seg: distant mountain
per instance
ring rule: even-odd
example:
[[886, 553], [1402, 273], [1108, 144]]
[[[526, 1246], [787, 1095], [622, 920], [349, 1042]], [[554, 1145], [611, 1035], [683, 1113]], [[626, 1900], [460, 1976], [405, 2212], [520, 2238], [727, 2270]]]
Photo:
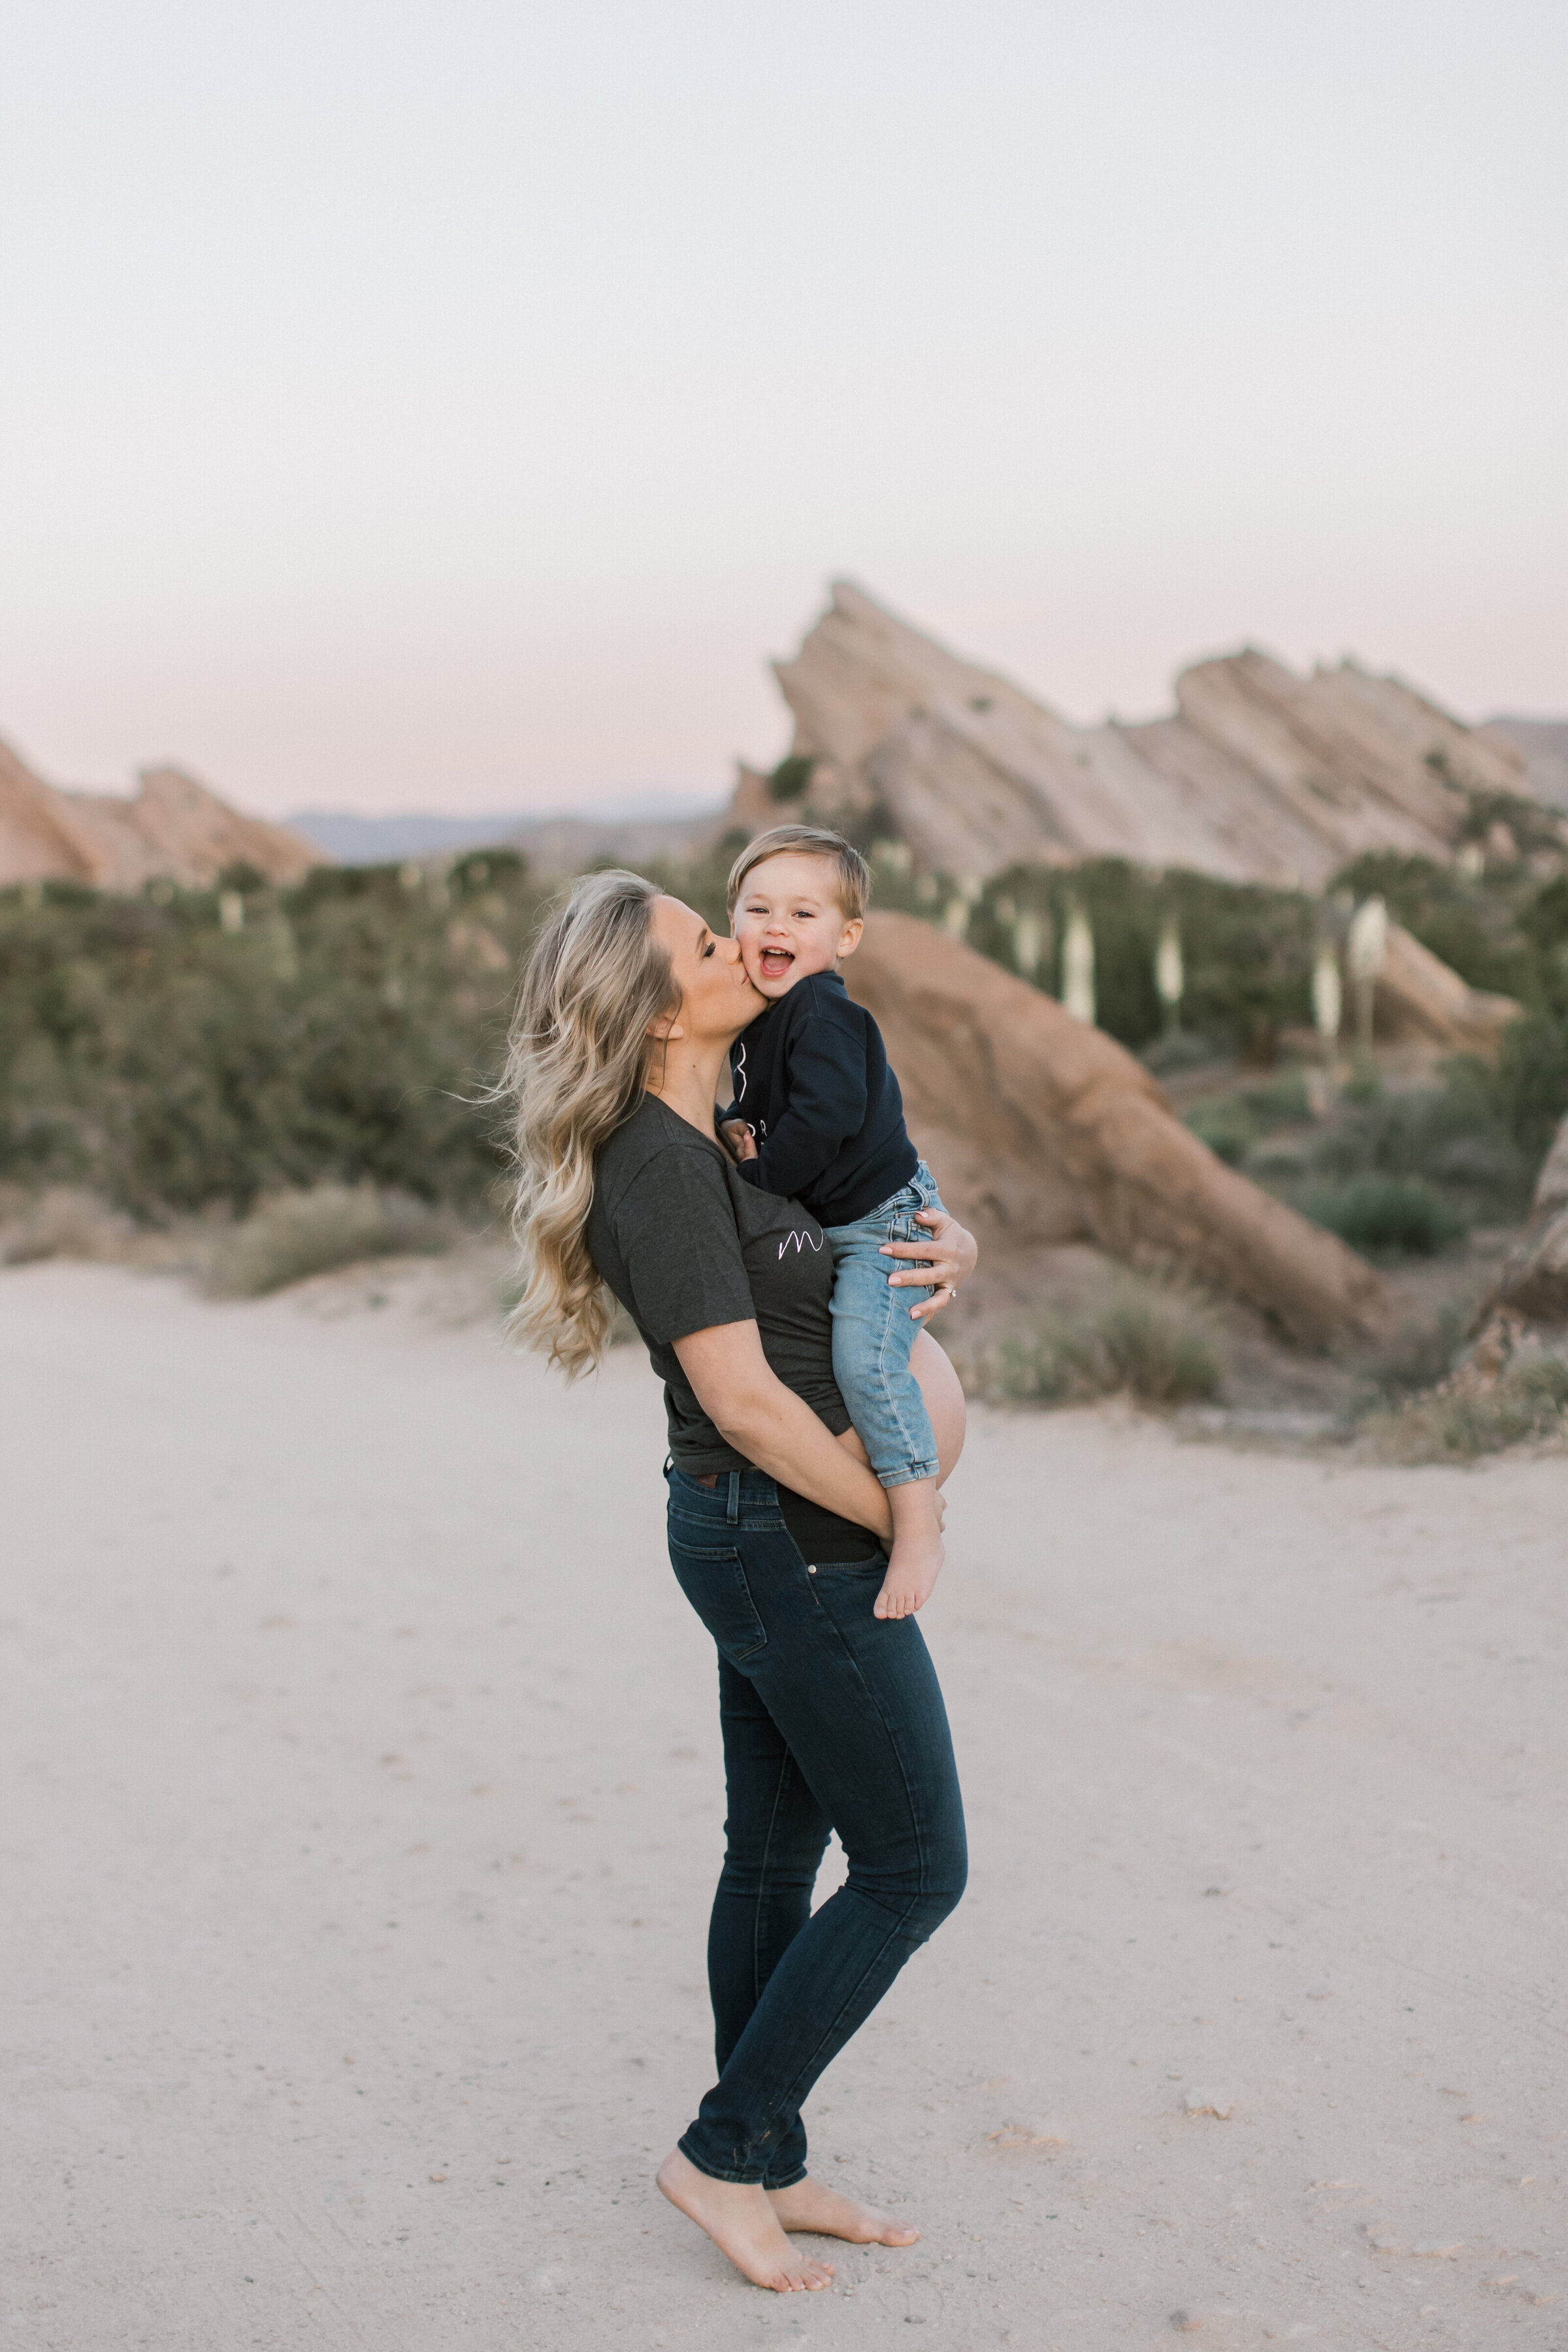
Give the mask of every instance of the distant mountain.
[[289, 825], [334, 864], [363, 866], [458, 855], [468, 849], [506, 845], [521, 851], [546, 876], [570, 873], [605, 856], [645, 859], [660, 854], [681, 855], [722, 813], [708, 796], [657, 791], [624, 798], [581, 812], [502, 812], [487, 815], [448, 816], [426, 812], [372, 817], [343, 811], [301, 811], [288, 819]]
[[1524, 757], [1530, 791], [1544, 803], [1568, 812], [1568, 719], [1545, 720], [1500, 714], [1487, 722], [1478, 732], [1508, 744]]
[[383, 816], [366, 816], [344, 811], [306, 810], [290, 815], [287, 823], [331, 863], [342, 866], [370, 866], [416, 859], [495, 845], [509, 839], [527, 820], [522, 811], [467, 817], [415, 813]]

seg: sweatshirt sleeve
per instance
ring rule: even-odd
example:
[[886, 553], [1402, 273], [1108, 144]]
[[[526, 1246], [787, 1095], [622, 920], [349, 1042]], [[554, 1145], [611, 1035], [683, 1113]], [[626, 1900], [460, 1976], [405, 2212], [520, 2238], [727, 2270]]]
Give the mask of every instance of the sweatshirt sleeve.
[[743, 1180], [774, 1195], [791, 1199], [816, 1181], [847, 1141], [865, 1126], [868, 1098], [864, 1041], [848, 1026], [826, 1013], [814, 1011], [789, 1042], [787, 1051], [787, 1107], [759, 1150], [756, 1160], [742, 1163], [737, 1171]]

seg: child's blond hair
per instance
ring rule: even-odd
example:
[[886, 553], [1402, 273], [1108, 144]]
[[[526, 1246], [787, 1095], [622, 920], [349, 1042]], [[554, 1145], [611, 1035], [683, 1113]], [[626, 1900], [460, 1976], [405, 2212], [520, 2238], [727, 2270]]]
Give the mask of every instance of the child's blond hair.
[[782, 854], [820, 856], [834, 863], [838, 903], [846, 922], [863, 920], [870, 895], [871, 877], [866, 859], [846, 838], [830, 829], [795, 823], [773, 827], [754, 837], [736, 858], [728, 879], [727, 908], [731, 918], [748, 875], [763, 862]]

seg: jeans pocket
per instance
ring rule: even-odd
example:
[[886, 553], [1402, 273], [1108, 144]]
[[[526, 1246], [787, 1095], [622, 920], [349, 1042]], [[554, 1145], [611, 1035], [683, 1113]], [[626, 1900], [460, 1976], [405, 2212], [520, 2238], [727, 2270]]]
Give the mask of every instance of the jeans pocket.
[[668, 1546], [673, 1570], [688, 1600], [722, 1654], [737, 1665], [755, 1656], [767, 1644], [767, 1633], [752, 1599], [742, 1561], [737, 1548], [692, 1545], [670, 1529]]

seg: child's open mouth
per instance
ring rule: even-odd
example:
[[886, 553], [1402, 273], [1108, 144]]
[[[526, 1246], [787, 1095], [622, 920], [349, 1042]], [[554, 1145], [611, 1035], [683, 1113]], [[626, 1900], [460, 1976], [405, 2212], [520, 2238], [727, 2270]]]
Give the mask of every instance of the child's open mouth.
[[786, 977], [795, 960], [794, 951], [774, 948], [763, 948], [760, 959], [760, 968], [763, 976], [774, 981]]

